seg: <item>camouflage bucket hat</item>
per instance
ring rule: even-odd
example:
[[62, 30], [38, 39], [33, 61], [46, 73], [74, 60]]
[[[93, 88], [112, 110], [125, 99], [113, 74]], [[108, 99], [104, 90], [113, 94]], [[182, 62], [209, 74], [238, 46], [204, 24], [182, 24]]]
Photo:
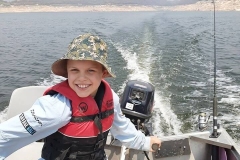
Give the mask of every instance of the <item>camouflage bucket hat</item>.
[[52, 72], [57, 75], [62, 76], [66, 78], [68, 77], [67, 70], [67, 60], [87, 60], [94, 61], [98, 62], [103, 65], [108, 72], [107, 78], [108, 77], [115, 77], [107, 63], [107, 46], [105, 42], [97, 36], [94, 36], [90, 34], [85, 34], [79, 36], [74, 39], [73, 40], [69, 45], [67, 53], [60, 59], [56, 61], [52, 64]]

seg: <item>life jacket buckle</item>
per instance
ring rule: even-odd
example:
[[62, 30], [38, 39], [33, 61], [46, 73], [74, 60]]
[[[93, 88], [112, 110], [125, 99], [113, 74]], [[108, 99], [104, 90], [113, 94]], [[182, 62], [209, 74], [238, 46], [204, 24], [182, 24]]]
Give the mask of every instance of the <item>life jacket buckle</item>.
[[96, 115], [99, 119], [102, 119], [102, 113], [101, 112]]

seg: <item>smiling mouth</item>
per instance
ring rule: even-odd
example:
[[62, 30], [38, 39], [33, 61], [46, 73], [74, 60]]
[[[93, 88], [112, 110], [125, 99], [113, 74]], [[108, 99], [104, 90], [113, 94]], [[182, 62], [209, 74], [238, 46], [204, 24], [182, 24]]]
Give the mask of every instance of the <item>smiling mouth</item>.
[[84, 89], [90, 86], [91, 85], [77, 85], [79, 88]]

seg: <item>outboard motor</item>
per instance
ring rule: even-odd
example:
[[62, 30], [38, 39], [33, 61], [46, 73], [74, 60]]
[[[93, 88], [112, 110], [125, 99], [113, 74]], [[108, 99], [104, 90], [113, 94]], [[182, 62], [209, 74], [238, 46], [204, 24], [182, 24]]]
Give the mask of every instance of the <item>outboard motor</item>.
[[144, 128], [144, 123], [147, 123], [151, 117], [152, 116], [152, 112], [154, 100], [154, 95], [155, 89], [153, 85], [151, 83], [137, 80], [129, 80], [126, 85], [123, 94], [121, 98], [121, 103], [120, 101], [122, 111], [125, 115], [126, 117], [130, 119], [137, 129], [143, 129], [145, 133], [146, 132]]

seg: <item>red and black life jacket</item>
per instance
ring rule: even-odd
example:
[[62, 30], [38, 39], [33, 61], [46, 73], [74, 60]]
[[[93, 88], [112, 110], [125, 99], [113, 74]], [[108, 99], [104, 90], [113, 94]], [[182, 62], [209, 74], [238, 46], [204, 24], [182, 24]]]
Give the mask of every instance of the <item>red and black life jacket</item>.
[[112, 125], [114, 116], [113, 98], [111, 89], [108, 83], [103, 80], [100, 85], [97, 92], [95, 98], [90, 96], [81, 98], [69, 87], [67, 80], [48, 89], [44, 94], [47, 95], [53, 95], [59, 93], [63, 95], [70, 100], [72, 112], [72, 117], [69, 123], [58, 130], [58, 131], [44, 139], [44, 145], [42, 151], [42, 157], [46, 160], [87, 160], [103, 160], [105, 156], [104, 147], [106, 143], [107, 137], [109, 130]]

